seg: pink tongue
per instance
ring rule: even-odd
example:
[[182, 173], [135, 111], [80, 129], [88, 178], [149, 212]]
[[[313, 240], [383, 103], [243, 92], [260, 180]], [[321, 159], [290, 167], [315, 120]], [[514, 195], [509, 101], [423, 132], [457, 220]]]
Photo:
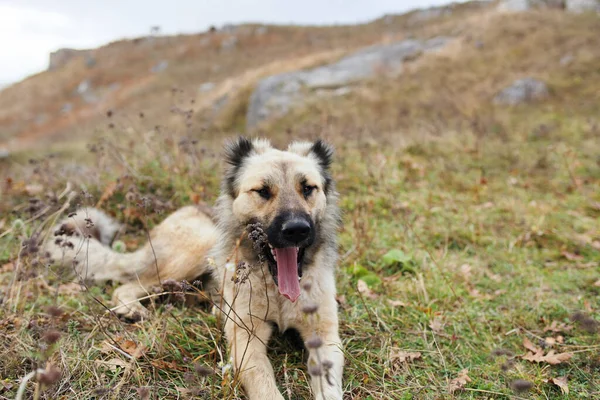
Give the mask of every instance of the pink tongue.
[[287, 248], [281, 248], [279, 249], [275, 248], [275, 252], [277, 260], [277, 269], [279, 292], [293, 302], [296, 301], [300, 294], [300, 290], [297, 261], [298, 253], [299, 249], [296, 247], [291, 247]]

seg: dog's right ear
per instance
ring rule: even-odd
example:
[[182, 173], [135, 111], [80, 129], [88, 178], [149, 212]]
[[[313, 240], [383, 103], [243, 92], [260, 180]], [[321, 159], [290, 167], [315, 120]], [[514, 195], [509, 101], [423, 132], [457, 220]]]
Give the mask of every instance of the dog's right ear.
[[224, 188], [231, 197], [235, 198], [237, 195], [236, 180], [240, 169], [243, 163], [244, 159], [248, 157], [254, 150], [254, 145], [252, 141], [244, 137], [239, 137], [236, 139], [231, 141], [225, 145], [224, 158], [225, 162], [230, 166], [226, 169], [224, 183]]
[[250, 155], [254, 148], [253, 142], [244, 137], [238, 137], [238, 138], [230, 142], [225, 145], [225, 152], [224, 157], [226, 162], [232, 166], [237, 167], [241, 166], [243, 159]]

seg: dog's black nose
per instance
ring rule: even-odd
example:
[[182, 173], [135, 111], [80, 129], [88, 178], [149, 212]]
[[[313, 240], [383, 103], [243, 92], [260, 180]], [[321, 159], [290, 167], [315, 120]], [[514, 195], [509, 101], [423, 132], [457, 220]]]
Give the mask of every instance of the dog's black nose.
[[283, 224], [282, 231], [283, 238], [287, 241], [297, 244], [305, 240], [309, 237], [311, 230], [311, 226], [307, 221], [299, 219], [288, 221]]

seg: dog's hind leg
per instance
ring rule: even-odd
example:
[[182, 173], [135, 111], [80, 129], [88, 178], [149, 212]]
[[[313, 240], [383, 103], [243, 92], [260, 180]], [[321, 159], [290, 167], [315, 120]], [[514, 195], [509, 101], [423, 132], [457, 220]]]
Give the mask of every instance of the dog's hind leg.
[[148, 294], [147, 289], [138, 282], [131, 282], [118, 287], [113, 293], [112, 299], [115, 306], [112, 310], [118, 315], [126, 319], [137, 321], [141, 319], [148, 319], [150, 315], [149, 310], [142, 305], [139, 299]]

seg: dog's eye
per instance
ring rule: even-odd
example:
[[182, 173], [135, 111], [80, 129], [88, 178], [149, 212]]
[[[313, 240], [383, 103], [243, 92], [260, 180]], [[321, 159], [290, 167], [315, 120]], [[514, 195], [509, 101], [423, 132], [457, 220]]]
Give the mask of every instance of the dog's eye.
[[270, 188], [264, 187], [260, 189], [255, 189], [254, 191], [258, 193], [262, 198], [267, 200], [271, 198], [271, 194], [269, 189]]
[[304, 184], [306, 185], [303, 185], [303, 194], [305, 198], [308, 198], [313, 192], [316, 188], [316, 186], [312, 186], [308, 185]]

